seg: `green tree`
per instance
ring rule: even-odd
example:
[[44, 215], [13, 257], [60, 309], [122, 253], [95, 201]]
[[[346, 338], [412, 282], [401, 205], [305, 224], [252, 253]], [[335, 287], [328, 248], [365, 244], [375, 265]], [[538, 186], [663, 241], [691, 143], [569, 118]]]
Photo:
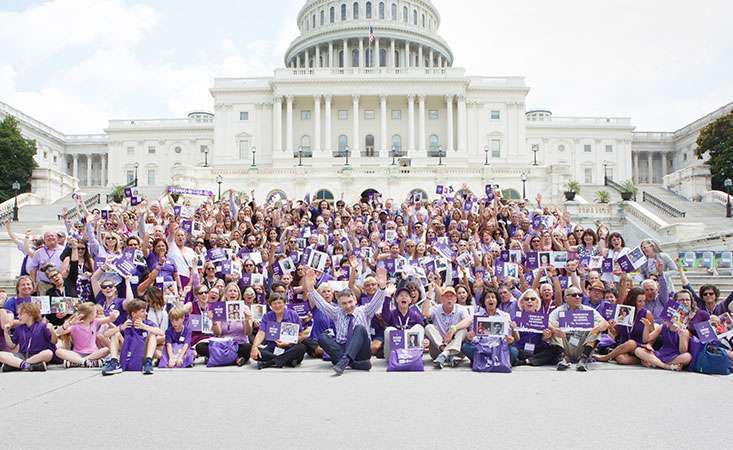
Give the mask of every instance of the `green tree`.
[[727, 115], [721, 117], [707, 125], [701, 130], [697, 140], [697, 144], [696, 155], [698, 159], [702, 159], [703, 155], [707, 153], [710, 158], [705, 162], [710, 168], [712, 176], [712, 183], [714, 187], [722, 189], [723, 181], [727, 178], [733, 179], [733, 111]]
[[37, 166], [34, 157], [37, 151], [35, 141], [26, 139], [21, 134], [19, 124], [13, 116], [7, 116], [0, 124], [0, 203], [14, 196], [15, 192], [12, 188], [12, 184], [16, 181], [20, 183], [20, 193], [30, 191], [32, 174], [33, 170]]

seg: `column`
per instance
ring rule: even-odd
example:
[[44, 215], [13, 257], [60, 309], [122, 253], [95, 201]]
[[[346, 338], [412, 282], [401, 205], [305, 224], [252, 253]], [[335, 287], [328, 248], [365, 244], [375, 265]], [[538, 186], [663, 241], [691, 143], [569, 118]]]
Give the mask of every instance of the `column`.
[[372, 55], [372, 66], [378, 68], [380, 67], [380, 42], [379, 38], [376, 38], [375, 41], [374, 51]]
[[421, 68], [424, 66], [423, 59], [423, 46], [421, 45], [419, 45], [418, 50], [418, 56], [417, 67]]
[[278, 96], [273, 98], [273, 152], [279, 152], [283, 150], [282, 145], [282, 97]]
[[437, 67], [442, 68], [443, 66], [443, 62], [442, 55], [438, 55], [438, 62]]
[[408, 146], [409, 156], [412, 157], [414, 153], [415, 149], [415, 122], [414, 99], [414, 95], [410, 94], [407, 98], [408, 102]]
[[396, 67], [396, 63], [395, 59], [396, 57], [395, 44], [395, 40], [391, 38], [390, 51], [390, 65], [389, 67], [394, 69]]
[[418, 150], [422, 156], [426, 153], [426, 138], [425, 121], [426, 117], [425, 104], [425, 95], [419, 95], [418, 98]]
[[329, 52], [328, 67], [333, 69], [334, 65], [333, 42], [329, 42]]
[[662, 172], [662, 176], [668, 175], [669, 171], [669, 154], [668, 152], [664, 152], [663, 154], [662, 152], [662, 161], [663, 165]]
[[286, 149], [290, 155], [294, 155], [293, 138], [293, 96], [289, 95], [286, 99]]
[[380, 98], [380, 157], [384, 157], [388, 156], [388, 148], [387, 125], [387, 98], [385, 95], [381, 95]]
[[300, 55], [297, 55], [296, 58], [296, 68], [301, 68], [301, 60]]
[[101, 174], [102, 186], [107, 186], [108, 182], [108, 154], [104, 154], [101, 158], [102, 164], [102, 170]]
[[348, 40], [344, 38], [343, 43], [343, 68], [346, 68], [350, 67], [350, 58], [348, 52]]
[[360, 157], [360, 148], [359, 115], [359, 95], [352, 95], [353, 109], [353, 141], [351, 147], [352, 151], [351, 154], [356, 157]]
[[410, 48], [409, 42], [405, 42], [404, 55], [404, 59], [405, 63], [404, 63], [403, 67], [408, 68], [410, 67], [410, 60], [409, 56]]
[[449, 95], [445, 97], [446, 101], [446, 105], [447, 133], [447, 145], [446, 154], [454, 150], [454, 143], [453, 120], [453, 103], [454, 95]]
[[654, 182], [653, 161], [653, 153], [651, 152], [647, 152], [648, 167], [647, 178], [647, 183], [651, 183], [650, 184]]
[[309, 61], [309, 51], [306, 49], [304, 53], [304, 66], [307, 70], [310, 66]]
[[332, 95], [325, 95], [324, 99], [325, 101], [325, 151], [330, 155], [332, 151], [331, 138], [332, 108]]
[[321, 68], [322, 67], [320, 55], [320, 47], [318, 46], [316, 46], [315, 51], [315, 62], [314, 66], [317, 68]]
[[360, 37], [359, 42], [359, 57], [358, 61], [359, 63], [359, 67], [361, 68], [365, 67], [364, 46], [363, 38], [362, 40]]
[[315, 95], [314, 98], [314, 153], [320, 153], [321, 149], [321, 119], [320, 115], [321, 109], [321, 95]]
[[432, 48], [431, 47], [429, 54], [429, 62], [428, 66], [429, 68], [433, 68], [434, 66], [433, 57], [434, 59], [434, 52]]
[[639, 174], [639, 154], [638, 152], [634, 152], [632, 153], [633, 163], [633, 181], [635, 184], [639, 184], [640, 177]]
[[465, 144], [466, 140], [466, 108], [465, 97], [459, 94], [458, 99], [458, 152], [464, 153], [466, 152], [466, 148]]
[[78, 162], [79, 156], [78, 154], [74, 154], [73, 157], [73, 176], [78, 179]]
[[88, 187], [92, 185], [92, 155], [88, 154], [87, 154], [86, 160], [87, 158], [87, 170], [86, 186]]

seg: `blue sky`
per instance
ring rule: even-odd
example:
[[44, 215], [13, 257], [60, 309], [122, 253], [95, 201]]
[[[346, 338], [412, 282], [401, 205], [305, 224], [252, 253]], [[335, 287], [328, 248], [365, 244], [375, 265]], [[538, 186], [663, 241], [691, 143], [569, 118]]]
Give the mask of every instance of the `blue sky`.
[[[214, 77], [268, 75], [281, 64], [284, 51], [298, 32], [294, 19], [305, 0], [219, 0], [208, 2], [185, 0], [64, 0], [36, 1], [2, 0], [0, 7], [0, 42], [10, 43], [0, 57], [0, 99], [66, 133], [99, 132], [111, 118], [178, 117], [193, 109], [211, 109], [212, 101], [208, 91]], [[733, 3], [726, 0], [686, 1], [618, 0], [595, 3], [584, 0], [508, 2], [504, 0], [433, 0], [443, 17], [439, 33], [447, 40], [456, 58], [455, 63], [474, 75], [523, 75], [532, 89], [527, 100], [528, 107], [546, 107], [558, 115], [630, 116], [638, 130], [673, 130], [733, 100], [733, 39], [728, 39]]]

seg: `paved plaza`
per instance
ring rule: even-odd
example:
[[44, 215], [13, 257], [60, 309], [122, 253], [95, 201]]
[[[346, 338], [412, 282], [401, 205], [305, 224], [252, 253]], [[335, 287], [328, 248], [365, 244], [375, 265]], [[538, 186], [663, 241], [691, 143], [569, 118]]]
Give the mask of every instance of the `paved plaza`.
[[727, 422], [733, 378], [618, 366], [614, 364], [593, 364], [589, 373], [556, 372], [553, 367], [516, 369], [513, 374], [481, 374], [471, 372], [467, 366], [439, 371], [427, 366], [425, 373], [385, 373], [385, 361], [376, 361], [371, 373], [349, 372], [335, 379], [327, 363], [307, 359], [299, 369], [257, 371], [253, 365], [211, 369], [201, 366], [192, 369], [158, 370], [152, 377], [130, 372], [103, 378], [97, 369], [52, 369], [45, 373], [0, 373], [0, 415], [2, 419], [2, 448], [268, 448], [617, 448], [621, 446], [636, 448], [707, 448], [720, 445]]

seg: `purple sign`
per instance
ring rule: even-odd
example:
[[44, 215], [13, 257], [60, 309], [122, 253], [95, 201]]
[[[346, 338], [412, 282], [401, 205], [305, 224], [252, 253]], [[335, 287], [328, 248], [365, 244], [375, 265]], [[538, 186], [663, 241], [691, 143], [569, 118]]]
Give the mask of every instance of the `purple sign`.
[[521, 314], [518, 310], [515, 320], [518, 331], [522, 331], [534, 333], [541, 333], [548, 328], [548, 316], [544, 314], [537, 312], [522, 311]]
[[135, 270], [135, 266], [132, 260], [133, 255], [126, 252], [121, 255], [120, 257], [115, 259], [112, 263], [116, 270], [122, 277], [126, 277], [131, 275]]
[[209, 304], [209, 311], [212, 311], [213, 315], [212, 319], [213, 321], [224, 322], [226, 321], [226, 304], [222, 300], [218, 302], [214, 302]]
[[193, 222], [192, 220], [183, 220], [181, 223], [181, 228], [188, 234], [192, 234]]
[[266, 341], [275, 341], [279, 340], [280, 336], [280, 322], [268, 322], [268, 325], [265, 331]]
[[635, 271], [633, 264], [629, 258], [625, 255], [617, 259], [617, 262], [622, 270], [627, 273], [630, 273]]
[[201, 189], [181, 188], [170, 186], [167, 189], [168, 192], [172, 194], [183, 195], [207, 196], [211, 196], [214, 194], [210, 191]]
[[612, 303], [604, 303], [599, 312], [603, 317], [606, 320], [611, 320], [615, 317], [616, 304]]
[[436, 188], [436, 194], [438, 195], [442, 195], [444, 190], [443, 185], [437, 185]]
[[217, 262], [226, 260], [226, 254], [224, 249], [222, 248], [214, 248], [208, 250], [208, 255], [207, 259], [213, 262]]
[[716, 333], [714, 329], [708, 321], [694, 323], [694, 327], [697, 334], [698, 338], [702, 344], [706, 344], [717, 341]]
[[304, 318], [309, 314], [311, 310], [309, 302], [292, 302], [287, 305], [289, 309], [291, 309], [297, 313], [300, 318]]
[[536, 252], [528, 252], [526, 255], [526, 261], [525, 266], [529, 269], [536, 269], [539, 267], [538, 262], [538, 253]]
[[558, 315], [559, 327], [568, 330], [588, 331], [594, 328], [594, 310], [571, 310], [569, 309], [565, 311], [561, 311]]
[[612, 273], [613, 271], [613, 259], [611, 258], [604, 258], [602, 263], [601, 270], [602, 273]]
[[389, 337], [390, 346], [390, 350], [401, 349], [406, 348], [405, 343], [405, 334], [403, 330], [390, 330]]

